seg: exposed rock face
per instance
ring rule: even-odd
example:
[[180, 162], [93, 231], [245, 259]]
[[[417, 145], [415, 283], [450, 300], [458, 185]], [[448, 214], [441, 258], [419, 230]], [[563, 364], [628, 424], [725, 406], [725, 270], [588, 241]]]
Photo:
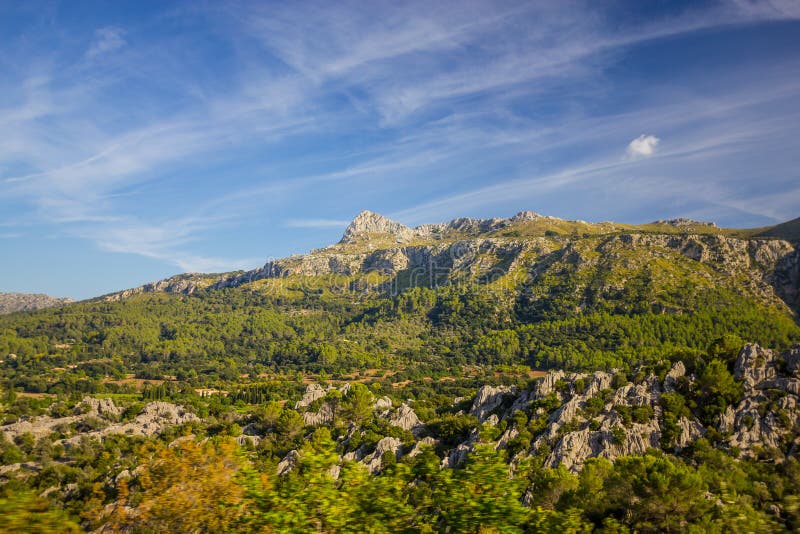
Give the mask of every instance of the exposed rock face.
[[455, 234], [460, 235], [475, 235], [483, 233], [488, 233], [509, 226], [509, 220], [497, 218], [487, 219], [461, 218], [456, 218], [449, 222], [445, 223], [429, 224], [420, 226], [414, 229], [414, 234], [419, 237], [426, 238], [451, 235]]
[[471, 433], [468, 439], [447, 453], [446, 454], [441, 463], [441, 467], [446, 468], [446, 467], [453, 468], [458, 466], [464, 462], [469, 454], [474, 450], [475, 444], [478, 440], [479, 436], [479, 432], [476, 427]]
[[307, 426], [317, 426], [329, 423], [334, 420], [334, 413], [331, 407], [327, 404], [323, 404], [317, 412], [306, 411], [302, 414], [304, 422]]
[[[635, 249], [642, 262], [655, 258], [674, 259], [676, 253], [708, 266], [718, 276], [736, 277], [736, 283], [744, 286], [748, 293], [771, 305], [785, 303], [796, 312], [800, 312], [800, 249], [781, 239], [736, 238], [714, 230], [715, 224], [685, 219], [674, 219], [655, 222], [679, 229], [681, 233], [652, 234], [652, 227], [628, 228], [631, 233], [616, 235], [620, 228], [612, 223], [591, 224], [581, 221], [568, 221], [525, 211], [508, 218], [477, 219], [458, 218], [446, 223], [429, 224], [412, 228], [372, 212], [362, 211], [347, 227], [340, 243], [304, 254], [268, 262], [260, 268], [223, 274], [185, 274], [106, 296], [106, 300], [117, 300], [141, 293], [154, 292], [192, 294], [205, 289], [233, 288], [261, 280], [297, 276], [319, 277], [332, 275], [352, 277], [369, 272], [378, 272], [388, 277], [380, 282], [348, 281], [342, 290], [384, 291], [398, 279], [407, 280], [416, 285], [435, 286], [469, 278], [488, 281], [510, 274], [535, 278], [555, 262], [580, 267], [590, 267], [604, 261], [611, 265], [622, 249]], [[624, 280], [611, 279], [603, 290], [620, 291], [624, 286]], [[709, 269], [698, 269], [698, 275], [711, 280]], [[331, 276], [331, 284], [335, 287], [337, 277]], [[548, 233], [547, 224], [555, 229]]]
[[791, 373], [797, 375], [800, 370], [800, 346], [795, 346], [785, 353], [784, 352], [783, 358], [786, 364], [787, 370]]
[[730, 269], [735, 267], [752, 268], [766, 268], [771, 271], [779, 259], [793, 252], [793, 247], [788, 242], [776, 240], [751, 240], [734, 238], [721, 235], [663, 235], [641, 234], [624, 234], [608, 239], [604, 248], [613, 248], [613, 244], [618, 241], [633, 247], [661, 248], [674, 250], [691, 259], [705, 263], [712, 263], [722, 269]]
[[373, 409], [378, 411], [391, 409], [393, 405], [391, 398], [385, 396], [376, 400], [373, 405]]
[[[305, 424], [309, 426], [317, 426], [333, 422], [335, 417], [334, 408], [328, 403], [323, 402], [317, 411], [305, 410], [302, 414]], [[295, 410], [302, 410], [308, 408], [315, 402], [326, 397], [330, 391], [337, 389], [335, 386], [331, 385], [326, 389], [319, 384], [313, 383], [308, 385], [302, 398], [295, 403]], [[350, 388], [350, 384], [346, 383], [337, 388], [345, 396]]]
[[679, 419], [678, 424], [681, 431], [676, 443], [676, 448], [683, 449], [699, 438], [705, 433], [705, 429], [696, 421], [685, 417]]
[[775, 269], [768, 275], [767, 280], [775, 289], [777, 294], [793, 309], [797, 312], [800, 308], [800, 246], [795, 251], [780, 258], [776, 264]]
[[523, 210], [514, 215], [510, 220], [513, 222], [528, 221], [539, 220], [537, 219], [547, 218], [547, 217], [536, 213], [531, 211]]
[[438, 443], [437, 440], [429, 436], [419, 440], [414, 446], [407, 456], [414, 457], [422, 453], [425, 447], [435, 448]]
[[[797, 356], [800, 351], [800, 346], [795, 346], [786, 353], [776, 357], [773, 352], [755, 345], [746, 345], [739, 354], [735, 364], [735, 376], [744, 383], [744, 397], [736, 407], [729, 406], [720, 418], [719, 429], [732, 434], [729, 440], [730, 445], [739, 448], [744, 456], [752, 456], [754, 448], [767, 447], [784, 450], [786, 443], [797, 437], [793, 435], [793, 431], [800, 423], [800, 411], [797, 404], [800, 399], [800, 380], [794, 377], [797, 372]], [[778, 412], [764, 408], [773, 405], [776, 393], [780, 397], [777, 401]], [[791, 376], [780, 376], [784, 371]]]
[[42, 294], [12, 293], [0, 293], [0, 315], [23, 311], [30, 311], [61, 306], [74, 302], [71, 298], [57, 298]]

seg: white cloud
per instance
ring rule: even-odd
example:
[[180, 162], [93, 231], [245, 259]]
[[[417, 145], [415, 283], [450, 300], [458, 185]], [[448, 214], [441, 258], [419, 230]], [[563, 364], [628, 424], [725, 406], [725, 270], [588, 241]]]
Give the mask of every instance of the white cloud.
[[655, 152], [660, 141], [660, 139], [653, 135], [645, 135], [643, 134], [630, 142], [627, 148], [627, 155], [631, 158], [643, 158], [652, 156]]
[[125, 32], [122, 28], [111, 26], [96, 29], [94, 39], [86, 53], [87, 58], [92, 59], [96, 57], [116, 50], [121, 48], [127, 44], [124, 38]]

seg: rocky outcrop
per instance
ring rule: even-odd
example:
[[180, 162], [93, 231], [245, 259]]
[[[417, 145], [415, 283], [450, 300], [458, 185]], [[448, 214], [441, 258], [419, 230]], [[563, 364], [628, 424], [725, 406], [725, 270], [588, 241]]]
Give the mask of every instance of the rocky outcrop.
[[[562, 371], [552, 372], [522, 391], [506, 386], [484, 386], [477, 391], [469, 412], [481, 421], [485, 433], [474, 427], [467, 439], [442, 455], [441, 467], [455, 467], [461, 464], [490, 431], [491, 426], [499, 428], [489, 444], [500, 450], [514, 443], [515, 453], [512, 463], [521, 461], [528, 455], [546, 451], [545, 465], [552, 467], [561, 465], [574, 472], [579, 471], [589, 458], [599, 457], [613, 460], [621, 456], [644, 453], [649, 449], [661, 447], [665, 421], [661, 406], [663, 392], [675, 392], [688, 385], [690, 389], [695, 378], [687, 375], [685, 366], [677, 361], [661, 380], [653, 373], [616, 388], [614, 373], [568, 374]], [[742, 456], [753, 456], [765, 449], [775, 448], [785, 454], [797, 454], [795, 430], [800, 426], [800, 379], [797, 374], [800, 363], [800, 345], [781, 355], [754, 345], [748, 345], [742, 349], [735, 362], [734, 375], [742, 385], [744, 397], [720, 417], [715, 429], [724, 438], [723, 446], [740, 449]], [[411, 431], [418, 440], [407, 453], [415, 457], [426, 447], [439, 445], [434, 435], [419, 439], [424, 426], [411, 407], [405, 403], [393, 410], [390, 397], [374, 400], [373, 408], [393, 425]], [[388, 454], [399, 460], [403, 453], [403, 441], [394, 437], [383, 437], [373, 448], [364, 444], [342, 456], [341, 461], [361, 461], [371, 473], [382, 470]], [[710, 430], [695, 417], [682, 415], [671, 424], [671, 447], [683, 450]], [[324, 424], [330, 421], [325, 397], [332, 388], [310, 384], [296, 406], [299, 410], [323, 401], [319, 410], [303, 414], [307, 424]], [[517, 427], [519, 418], [513, 415], [520, 409], [531, 423], [535, 418], [546, 422], [532, 439], [530, 447], [520, 451], [518, 439], [523, 429]], [[114, 418], [114, 406], [101, 401], [86, 402], [89, 412]], [[297, 464], [297, 452], [288, 454], [279, 465], [278, 472], [286, 473]], [[346, 447], [349, 439], [362, 430], [352, 424], [348, 434], [339, 441]], [[159, 403], [154, 403], [146, 412], [161, 413]], [[339, 469], [336, 465], [330, 475], [335, 478]], [[555, 398], [561, 403], [557, 408], [552, 405]]]
[[422, 453], [425, 448], [434, 448], [438, 445], [438, 441], [432, 437], [428, 436], [419, 440], [408, 454], [409, 457], [414, 457]]
[[313, 383], [308, 385], [301, 399], [295, 403], [295, 409], [307, 408], [315, 401], [325, 397], [327, 393], [327, 390], [317, 383]]
[[[522, 410], [532, 419], [546, 416], [546, 425], [532, 440], [531, 449], [515, 455], [517, 461], [546, 447], [549, 452], [545, 462], [550, 467], [561, 465], [572, 471], [579, 471], [587, 459], [599, 456], [613, 460], [623, 455], [644, 454], [648, 449], [661, 447], [663, 418], [660, 398], [664, 392], [674, 393], [679, 382], [686, 379], [690, 388], [695, 377], [686, 375], [686, 369], [682, 362], [676, 362], [662, 380], [652, 374], [637, 382], [613, 389], [614, 373], [574, 374], [568, 375], [560, 371], [549, 373], [526, 391], [516, 392], [508, 388], [485, 386], [480, 389], [473, 402], [471, 413], [487, 424], [505, 421], [510, 424], [493, 443], [495, 448], [506, 448], [521, 432], [512, 422], [514, 412]], [[741, 351], [735, 363], [735, 377], [742, 383], [744, 394], [740, 403], [728, 407], [715, 427], [725, 438], [724, 446], [738, 448], [743, 456], [752, 456], [762, 450], [776, 449], [785, 454], [797, 454], [800, 448], [792, 444], [800, 441], [796, 433], [800, 425], [800, 379], [797, 375], [800, 364], [800, 345], [780, 355], [754, 345], [747, 345]], [[685, 449], [709, 430], [695, 417], [680, 416], [672, 425], [671, 447]], [[446, 467], [455, 467], [474, 449], [478, 434], [476, 428], [469, 439], [447, 452], [441, 464]], [[548, 414], [538, 407], [535, 401], [556, 394], [562, 404]], [[592, 411], [587, 411], [592, 398]]]
[[421, 421], [411, 407], [404, 403], [397, 410], [390, 418], [389, 421], [391, 425], [410, 431], [419, 431], [423, 425]]
[[393, 404], [392, 400], [387, 396], [379, 398], [374, 402], [373, 407], [374, 410], [381, 411], [388, 410], [392, 408]]
[[278, 464], [276, 471], [279, 476], [287, 475], [291, 470], [295, 468], [299, 461], [299, 454], [297, 450], [290, 450], [287, 454]]
[[506, 395], [513, 392], [513, 388], [502, 386], [497, 387], [487, 386], [483, 386], [478, 392], [473, 402], [470, 414], [478, 418], [479, 421], [485, 421], [491, 411], [499, 407], [502, 403]]
[[124, 411], [123, 409], [115, 405], [113, 401], [109, 398], [104, 398], [100, 399], [89, 397], [85, 397], [82, 401], [79, 407], [82, 411], [86, 411], [108, 419], [117, 419]]
[[686, 370], [684, 363], [678, 360], [667, 373], [664, 380], [664, 391], [668, 393], [674, 393], [679, 379], [685, 376]]
[[748, 389], [754, 388], [757, 384], [769, 379], [775, 378], [777, 371], [775, 367], [775, 359], [772, 351], [764, 349], [757, 345], [749, 344], [743, 348], [737, 358], [734, 368], [734, 375], [736, 379], [741, 380]]
[[364, 457], [362, 461], [367, 467], [372, 474], [381, 471], [384, 455], [388, 453], [394, 455], [395, 460], [399, 459], [402, 449], [402, 442], [398, 438], [392, 437], [384, 437], [377, 444], [374, 452]]
[[608, 238], [603, 248], [610, 250], [617, 241], [631, 247], [651, 248], [656, 247], [673, 250], [693, 260], [713, 265], [722, 270], [729, 270], [733, 268], [762, 269], [771, 272], [781, 258], [792, 253], [794, 249], [789, 242], [777, 240], [756, 240], [735, 238], [717, 234], [689, 234], [673, 235], [645, 234], [631, 233]]
[[796, 313], [800, 313], [800, 245], [798, 245], [793, 252], [783, 255], [775, 264], [775, 268], [767, 274], [766, 279], [769, 284], [774, 287], [776, 292]]
[[457, 467], [465, 461], [470, 452], [472, 452], [479, 437], [479, 433], [478, 429], [474, 429], [467, 440], [445, 454], [445, 456], [441, 463], [441, 467], [446, 468], [452, 468]]
[[334, 412], [330, 405], [324, 403], [317, 412], [309, 411], [303, 412], [302, 416], [305, 424], [308, 426], [317, 426], [333, 422], [334, 418]]
[[744, 457], [756, 455], [757, 451], [765, 448], [782, 450], [797, 437], [794, 433], [800, 426], [800, 411], [797, 406], [800, 399], [800, 381], [796, 377], [800, 346], [796, 346], [782, 355], [776, 356], [773, 351], [754, 345], [746, 345], [740, 353], [735, 363], [734, 372], [737, 379], [741, 380], [744, 388], [744, 398], [735, 406], [729, 406], [719, 419], [719, 430], [730, 434], [728, 441], [730, 446], [738, 448]]
[[[181, 406], [165, 402], [149, 402], [132, 421], [116, 422], [124, 411], [115, 405], [111, 399], [97, 399], [86, 396], [78, 406], [77, 415], [62, 417], [42, 416], [20, 421], [9, 425], [0, 426], [0, 432], [4, 433], [7, 439], [11, 440], [28, 432], [37, 439], [51, 434], [58, 429], [77, 427], [77, 434], [60, 442], [67, 446], [78, 444], [84, 435], [100, 439], [113, 434], [120, 434], [144, 436], [151, 436], [161, 433], [165, 428], [182, 425], [186, 423], [201, 421], [198, 417]], [[89, 430], [81, 430], [81, 426]]]
[[797, 375], [800, 370], [800, 346], [795, 346], [783, 354], [783, 359], [785, 363], [787, 371], [791, 374]]

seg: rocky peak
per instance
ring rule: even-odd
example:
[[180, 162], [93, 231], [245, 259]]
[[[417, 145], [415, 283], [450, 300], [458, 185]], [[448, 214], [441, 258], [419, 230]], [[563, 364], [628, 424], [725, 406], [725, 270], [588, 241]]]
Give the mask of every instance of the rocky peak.
[[341, 240], [341, 243], [353, 243], [357, 237], [370, 234], [390, 234], [395, 236], [402, 241], [413, 236], [413, 230], [403, 224], [393, 221], [382, 215], [365, 210], [357, 215], [347, 227]]
[[510, 221], [514, 222], [525, 221], [531, 221], [543, 218], [543, 216], [537, 213], [527, 210], [523, 210], [511, 217]]

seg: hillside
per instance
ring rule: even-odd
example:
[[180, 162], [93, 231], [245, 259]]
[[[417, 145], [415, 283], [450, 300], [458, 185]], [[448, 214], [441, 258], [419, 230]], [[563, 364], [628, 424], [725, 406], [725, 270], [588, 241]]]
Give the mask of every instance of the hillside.
[[57, 298], [42, 294], [10, 293], [0, 293], [0, 314], [7, 314], [22, 311], [30, 311], [60, 306], [73, 302], [72, 299], [64, 298]]
[[12, 510], [23, 526], [51, 520], [54, 530], [351, 532], [373, 524], [388, 532], [469, 532], [479, 525], [494, 531], [522, 532], [791, 531], [800, 528], [800, 410], [800, 272], [800, 249], [789, 241], [681, 218], [638, 226], [565, 220], [524, 212], [508, 219], [463, 219], [411, 228], [368, 211], [356, 216], [338, 243], [246, 272], [183, 275], [88, 301], [0, 317], [0, 511]]

